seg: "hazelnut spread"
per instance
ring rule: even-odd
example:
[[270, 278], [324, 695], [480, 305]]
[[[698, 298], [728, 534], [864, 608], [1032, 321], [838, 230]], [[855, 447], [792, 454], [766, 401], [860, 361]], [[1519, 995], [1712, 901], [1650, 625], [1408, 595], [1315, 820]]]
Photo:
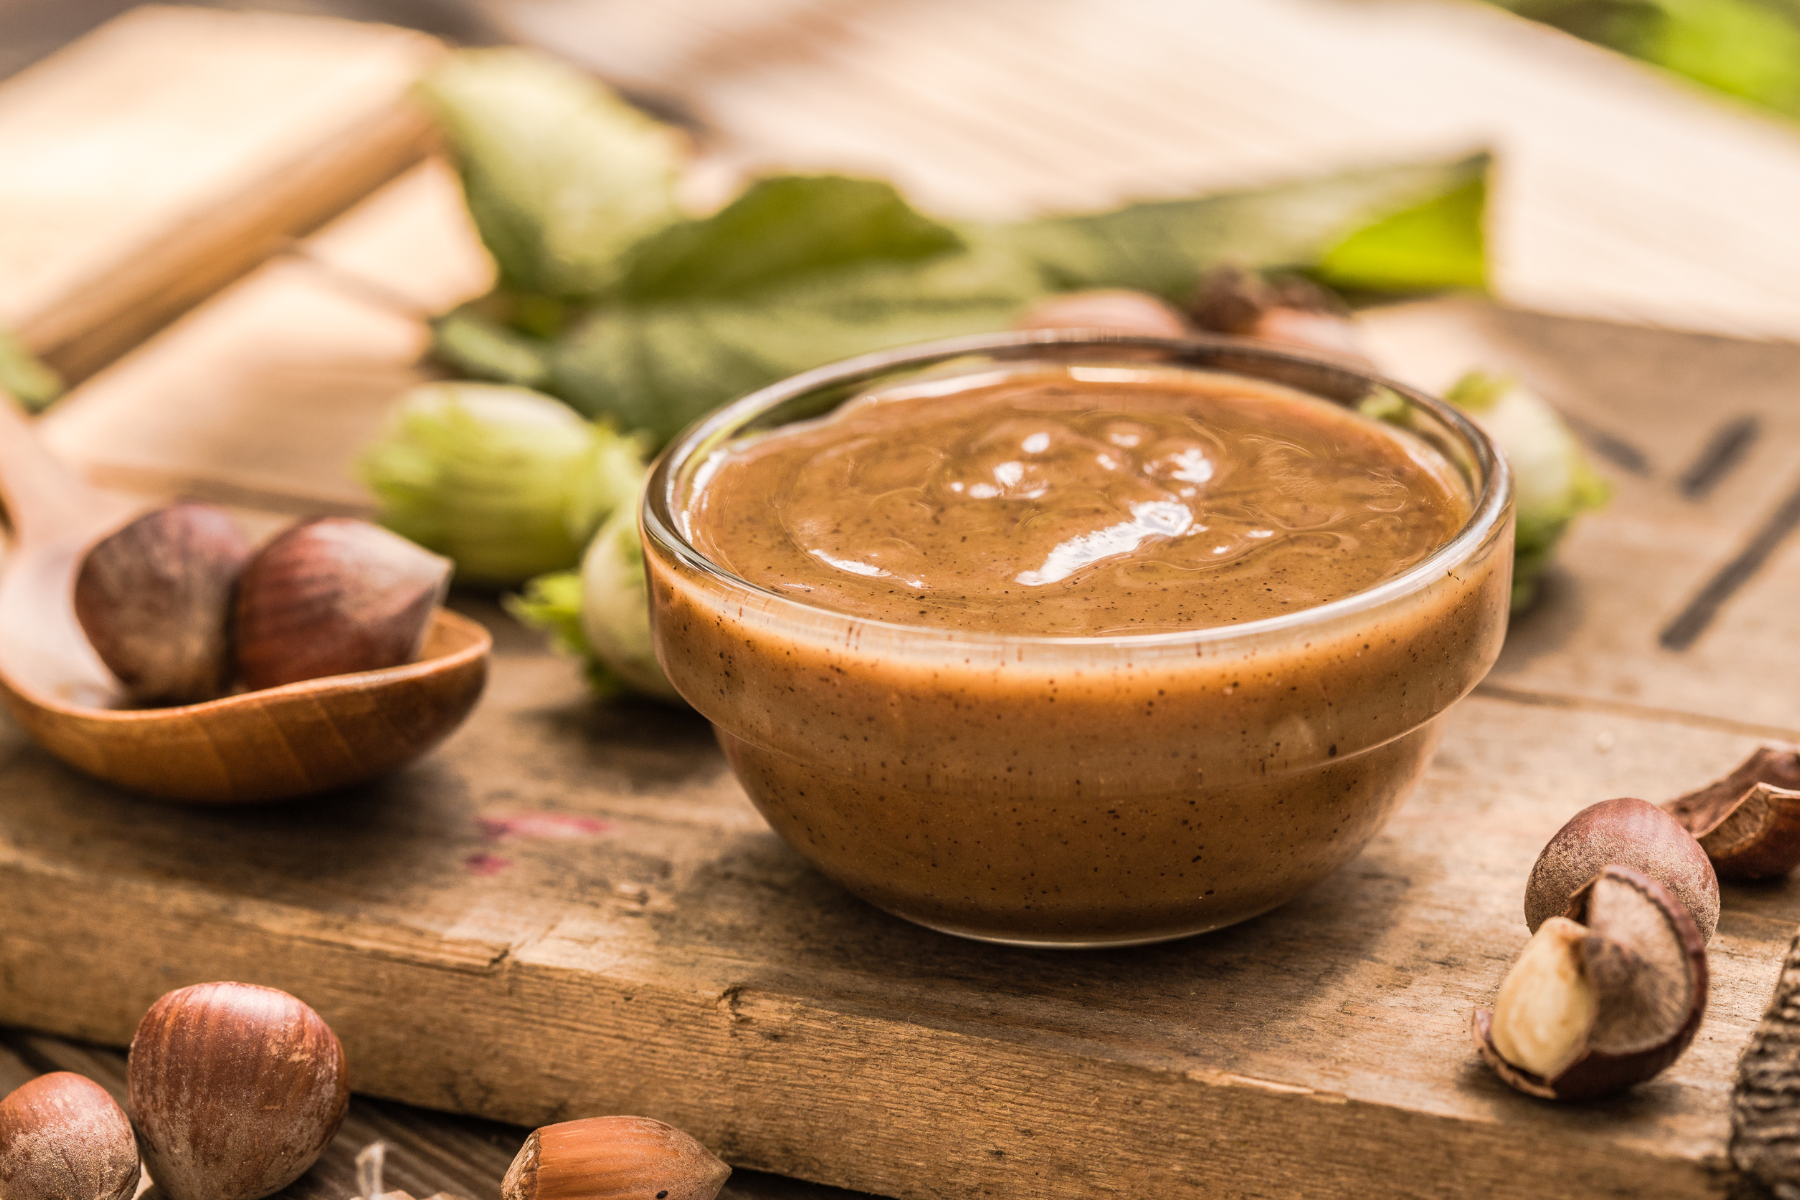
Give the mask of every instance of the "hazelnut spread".
[[1057, 636], [1159, 633], [1240, 623], [1308, 608], [1358, 592], [1417, 563], [1452, 538], [1469, 516], [1468, 502], [1440, 463], [1398, 431], [1321, 400], [1240, 378], [1076, 367], [935, 394], [928, 385], [861, 398], [828, 418], [725, 450], [687, 509], [688, 533], [705, 555], [752, 583], [852, 616], [970, 631]]
[[[676, 691], [713, 722], [735, 775], [772, 828], [828, 875], [878, 906], [941, 930], [1021, 944], [1076, 946], [1154, 941], [1220, 927], [1264, 912], [1317, 883], [1367, 844], [1418, 778], [1437, 741], [1438, 716], [1493, 664], [1506, 625], [1512, 538], [1503, 482], [1466, 467], [1479, 448], [1423, 418], [1416, 435], [1263, 378], [1113, 359], [1081, 364], [952, 359], [935, 375], [890, 377], [824, 416], [760, 431], [747, 400], [734, 437], [696, 433], [658, 467], [645, 508], [645, 552], [658, 657]], [[814, 413], [843, 393], [822, 390], [809, 410]], [[1416, 570], [1447, 546], [1441, 570]]]

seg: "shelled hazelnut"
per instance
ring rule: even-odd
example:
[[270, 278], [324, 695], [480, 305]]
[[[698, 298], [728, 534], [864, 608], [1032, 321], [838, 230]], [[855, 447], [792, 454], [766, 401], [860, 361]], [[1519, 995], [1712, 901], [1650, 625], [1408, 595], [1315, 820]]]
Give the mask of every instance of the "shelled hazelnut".
[[56, 1072], [28, 1081], [0, 1101], [0, 1196], [7, 1200], [131, 1200], [139, 1182], [141, 1167], [130, 1123], [109, 1094], [93, 1081], [71, 1072]]
[[298, 999], [277, 989], [224, 981], [183, 988], [159, 998], [140, 1022], [128, 1053], [128, 1085], [132, 1114], [145, 1164], [169, 1200], [257, 1200], [289, 1184], [313, 1165], [337, 1130], [349, 1106], [345, 1061], [340, 1042], [317, 1013]]
[[663, 1122], [636, 1116], [602, 1116], [541, 1127], [529, 1136], [502, 1181], [502, 1200], [700, 1200], [714, 1200], [732, 1170], [689, 1135]]
[[1704, 1012], [1708, 979], [1704, 942], [1694, 921], [1668, 888], [1631, 867], [1608, 865], [1575, 894], [1565, 916], [1545, 919], [1501, 986], [1493, 1010], [1476, 1010], [1470, 1029], [1483, 1058], [1513, 1088], [1544, 1099], [1579, 1100], [1603, 1097], [1653, 1077], [1676, 1059], [1691, 1042]]

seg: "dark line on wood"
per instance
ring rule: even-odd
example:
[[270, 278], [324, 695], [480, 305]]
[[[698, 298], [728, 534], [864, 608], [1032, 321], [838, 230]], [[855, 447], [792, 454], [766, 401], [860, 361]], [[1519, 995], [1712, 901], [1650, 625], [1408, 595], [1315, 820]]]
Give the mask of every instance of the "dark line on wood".
[[1702, 499], [1737, 466], [1741, 463], [1762, 432], [1759, 418], [1753, 415], [1733, 419], [1715, 431], [1704, 448], [1677, 481], [1678, 488], [1685, 497], [1692, 500]]
[[1767, 561], [1785, 538], [1800, 526], [1800, 485], [1797, 485], [1756, 532], [1740, 553], [1718, 571], [1701, 591], [1662, 631], [1658, 640], [1666, 648], [1680, 652], [1689, 649], [1715, 618], [1720, 609]]
[[1558, 413], [1583, 444], [1597, 456], [1630, 473], [1642, 476], [1651, 474], [1651, 463], [1646, 453], [1630, 442], [1579, 417], [1564, 413]]
[[1473, 694], [1480, 697], [1528, 706], [1611, 715], [1625, 719], [1651, 721], [1706, 729], [1735, 735], [1787, 742], [1800, 741], [1800, 728], [1746, 722], [1720, 716], [1601, 698], [1540, 691], [1485, 680], [1475, 688]]

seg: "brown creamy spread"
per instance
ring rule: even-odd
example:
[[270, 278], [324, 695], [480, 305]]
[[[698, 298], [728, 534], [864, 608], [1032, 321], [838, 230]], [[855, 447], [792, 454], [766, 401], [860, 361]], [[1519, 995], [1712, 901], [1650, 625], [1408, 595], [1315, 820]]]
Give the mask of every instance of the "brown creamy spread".
[[739, 443], [719, 455], [685, 511], [688, 535], [703, 554], [749, 582], [835, 612], [890, 622], [970, 631], [1061, 636], [1156, 633], [1227, 625], [1280, 615], [1352, 595], [1403, 571], [1452, 539], [1470, 515], [1469, 501], [1440, 459], [1399, 430], [1299, 393], [1234, 376], [1077, 366], [961, 384], [947, 395], [925, 382], [861, 398], [826, 418]]
[[1509, 522], [1412, 587], [1364, 607], [1225, 637], [1070, 637], [1224, 626], [1295, 611], [1369, 588], [1453, 541], [1472, 507], [1464, 482], [1414, 435], [1259, 380], [1155, 367], [975, 367], [956, 378], [916, 379], [850, 402], [829, 417], [734, 442], [698, 465], [674, 515], [699, 552], [731, 575], [704, 570], [649, 536], [645, 543], [658, 656], [675, 688], [715, 725], [737, 778], [773, 828], [829, 875], [878, 906], [944, 930], [1029, 944], [1092, 945], [1154, 940], [1232, 924], [1286, 901], [1342, 865], [1372, 837], [1422, 771], [1436, 741], [1437, 717], [1491, 666], [1505, 630], [1512, 539]]

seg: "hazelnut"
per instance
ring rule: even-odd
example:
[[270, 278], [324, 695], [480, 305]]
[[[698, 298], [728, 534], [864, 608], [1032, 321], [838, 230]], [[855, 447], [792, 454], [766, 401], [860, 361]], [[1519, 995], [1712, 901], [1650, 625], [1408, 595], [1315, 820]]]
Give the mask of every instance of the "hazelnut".
[[236, 665], [241, 682], [253, 690], [318, 678], [403, 665], [416, 657], [435, 611], [446, 591], [454, 564], [397, 535], [367, 522], [343, 518], [321, 518], [300, 523], [277, 536], [255, 556], [241, 578], [236, 605]]
[[1698, 928], [1671, 890], [1637, 870], [1609, 864], [1574, 896], [1565, 917], [1545, 919], [1498, 991], [1493, 1010], [1476, 1011], [1470, 1029], [1482, 1056], [1503, 1080], [1520, 1091], [1543, 1098], [1580, 1100], [1603, 1097], [1655, 1076], [1678, 1057], [1692, 1040], [1705, 1009], [1708, 964]]
[[732, 1170], [686, 1133], [654, 1119], [630, 1116], [604, 1116], [546, 1126], [531, 1133], [501, 1183], [503, 1200], [714, 1200]]
[[222, 981], [184, 988], [164, 995], [147, 1011], [132, 1040], [128, 1061], [128, 1089], [140, 1147], [152, 1177], [171, 1200], [256, 1200], [286, 1186], [310, 1168], [335, 1134], [347, 1110], [348, 1094], [344, 1054], [337, 1038], [316, 1012], [295, 997], [276, 989]]
[[1340, 301], [1323, 287], [1296, 275], [1267, 276], [1224, 265], [1203, 275], [1190, 306], [1190, 314], [1199, 328], [1303, 347], [1366, 363], [1355, 329]]
[[226, 513], [204, 504], [179, 504], [143, 515], [95, 544], [85, 555], [76, 577], [73, 599], [76, 618], [104, 664], [118, 677], [131, 698], [145, 704], [188, 704], [216, 698], [228, 690], [230, 661], [228, 630], [233, 590], [251, 554], [250, 544]]
[[1176, 338], [1187, 336], [1191, 329], [1180, 313], [1160, 298], [1150, 293], [1124, 289], [1095, 289], [1054, 294], [1037, 301], [1015, 321], [1015, 328], [1025, 330], [1094, 329], [1145, 336]]
[[1800, 864], [1800, 750], [1764, 745], [1723, 779], [1669, 802], [1662, 807], [1696, 838], [1720, 877], [1735, 880], [1753, 880], [1783, 876]]
[[1546, 845], [1533, 868], [1526, 887], [1524, 913], [1528, 927], [1535, 933], [1546, 919], [1567, 910], [1572, 894], [1608, 864], [1621, 864], [1638, 870], [1667, 886], [1686, 909], [1701, 932], [1703, 943], [1709, 941], [1716, 927], [1720, 905], [1717, 878], [1704, 850], [1678, 821], [1654, 805], [1638, 799], [1620, 798], [1597, 803], [1576, 814]]
[[140, 1178], [140, 1163], [129, 1120], [105, 1090], [82, 1075], [57, 1071], [31, 1080], [0, 1100], [0, 1195], [7, 1200], [131, 1200]]

